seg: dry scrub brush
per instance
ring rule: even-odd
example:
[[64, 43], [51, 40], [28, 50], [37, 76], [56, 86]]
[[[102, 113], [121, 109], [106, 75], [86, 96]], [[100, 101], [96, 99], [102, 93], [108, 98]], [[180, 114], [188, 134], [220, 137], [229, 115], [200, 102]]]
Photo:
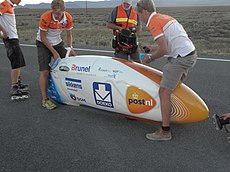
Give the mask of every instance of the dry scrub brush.
[[[229, 55], [230, 35], [229, 29], [230, 27], [230, 7], [184, 7], [182, 8], [158, 8], [158, 12], [174, 16], [184, 27], [187, 32], [194, 43], [197, 49], [199, 54], [208, 55]], [[90, 47], [111, 48], [112, 31], [106, 28], [106, 20], [113, 9], [104, 9], [88, 9], [87, 11], [84, 9], [68, 9], [66, 10], [72, 14], [74, 20], [73, 39], [73, 45], [76, 47]], [[36, 39], [36, 35], [38, 28], [40, 16], [46, 10], [42, 9], [16, 9], [17, 24], [20, 40], [23, 44], [24, 43], [34, 44]], [[138, 41], [143, 44], [154, 44], [153, 40], [143, 22], [143, 29], [142, 33], [138, 36]]]

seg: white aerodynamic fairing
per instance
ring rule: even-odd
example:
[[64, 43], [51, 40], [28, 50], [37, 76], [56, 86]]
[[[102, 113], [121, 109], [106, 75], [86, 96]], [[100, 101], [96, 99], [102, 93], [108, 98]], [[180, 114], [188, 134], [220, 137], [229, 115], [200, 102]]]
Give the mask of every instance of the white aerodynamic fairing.
[[158, 94], [159, 85], [140, 73], [121, 62], [110, 57], [104, 56], [78, 56], [76, 57], [63, 58], [56, 68], [52, 70], [50, 78], [50, 85], [48, 91], [49, 96], [56, 101], [60, 103], [72, 105], [85, 105], [105, 110], [148, 119], [153, 119], [152, 114], [159, 114], [153, 118], [156, 120], [161, 120], [160, 104]]
[[[61, 60], [57, 66], [51, 72], [49, 82], [48, 95], [54, 100], [60, 103], [71, 105], [84, 105], [100, 109], [119, 113], [135, 117], [149, 120], [160, 121], [162, 120], [161, 116], [160, 103], [158, 92], [159, 88], [159, 84], [161, 77], [161, 72], [141, 64], [136, 63], [105, 56], [86, 55], [86, 56], [67, 57]], [[181, 123], [185, 123], [199, 121], [208, 118], [208, 108], [198, 95], [197, 95], [190, 89], [183, 84], [175, 90], [175, 94], [172, 95], [173, 107], [173, 113], [171, 117], [172, 121]], [[197, 113], [195, 117], [192, 113]], [[190, 98], [193, 102], [191, 104]], [[187, 96], [188, 102], [186, 99]]]

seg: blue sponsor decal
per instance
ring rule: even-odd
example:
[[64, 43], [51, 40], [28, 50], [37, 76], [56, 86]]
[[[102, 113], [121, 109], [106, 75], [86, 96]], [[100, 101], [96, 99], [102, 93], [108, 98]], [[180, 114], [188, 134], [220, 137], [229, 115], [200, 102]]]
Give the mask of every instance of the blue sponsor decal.
[[111, 108], [115, 107], [113, 105], [112, 92], [112, 88], [110, 84], [106, 83], [94, 82], [93, 85], [93, 89], [95, 101], [96, 104], [100, 106], [103, 106]]
[[[69, 78], [65, 78], [65, 83], [67, 87], [67, 89], [72, 88], [77, 89], [82, 89], [81, 80]], [[69, 89], [71, 90], [73, 89]]]
[[57, 102], [62, 103], [64, 102], [62, 101], [60, 96], [58, 92], [55, 84], [51, 75], [49, 75], [48, 80], [49, 86], [48, 84], [47, 93], [48, 97], [49, 97]]

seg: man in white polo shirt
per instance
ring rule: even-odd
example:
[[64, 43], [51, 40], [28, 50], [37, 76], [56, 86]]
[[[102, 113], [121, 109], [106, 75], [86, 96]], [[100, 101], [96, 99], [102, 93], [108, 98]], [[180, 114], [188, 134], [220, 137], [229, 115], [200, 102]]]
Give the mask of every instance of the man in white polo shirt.
[[147, 139], [154, 140], [171, 140], [170, 124], [171, 106], [172, 108], [171, 99], [171, 94], [178, 84], [182, 83], [187, 75], [190, 68], [194, 66], [196, 62], [197, 56], [194, 46], [192, 42], [189, 38], [182, 25], [176, 20], [172, 17], [164, 14], [156, 13], [156, 9], [153, 0], [140, 0], [137, 5], [135, 10], [140, 17], [142, 21], [146, 23], [149, 30], [157, 46], [145, 46], [150, 50], [151, 54], [146, 56], [143, 61], [145, 63], [149, 63], [153, 60], [164, 56], [165, 55], [169, 55], [168, 61], [163, 68], [163, 76], [160, 85], [159, 93], [161, 105], [162, 121], [162, 127], [155, 132], [146, 135]]
[[11, 88], [10, 92], [11, 96], [15, 95], [19, 95], [20, 93], [24, 91], [28, 91], [29, 87], [28, 86], [21, 83], [20, 78], [20, 68], [26, 66], [25, 62], [24, 57], [19, 45], [18, 35], [17, 32], [15, 15], [14, 8], [14, 4], [18, 5], [21, 1], [22, 0], [6, 0], [1, 3], [0, 4], [0, 29], [2, 37], [7, 53], [7, 55], [11, 63]]

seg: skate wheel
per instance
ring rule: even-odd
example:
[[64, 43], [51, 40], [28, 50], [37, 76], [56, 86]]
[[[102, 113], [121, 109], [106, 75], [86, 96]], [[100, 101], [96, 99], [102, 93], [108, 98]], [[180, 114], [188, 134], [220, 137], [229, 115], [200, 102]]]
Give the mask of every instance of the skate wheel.
[[29, 97], [29, 95], [24, 95], [23, 94], [22, 99], [28, 99]]
[[12, 99], [10, 100], [16, 100], [20, 99], [20, 97], [14, 96], [10, 98]]

